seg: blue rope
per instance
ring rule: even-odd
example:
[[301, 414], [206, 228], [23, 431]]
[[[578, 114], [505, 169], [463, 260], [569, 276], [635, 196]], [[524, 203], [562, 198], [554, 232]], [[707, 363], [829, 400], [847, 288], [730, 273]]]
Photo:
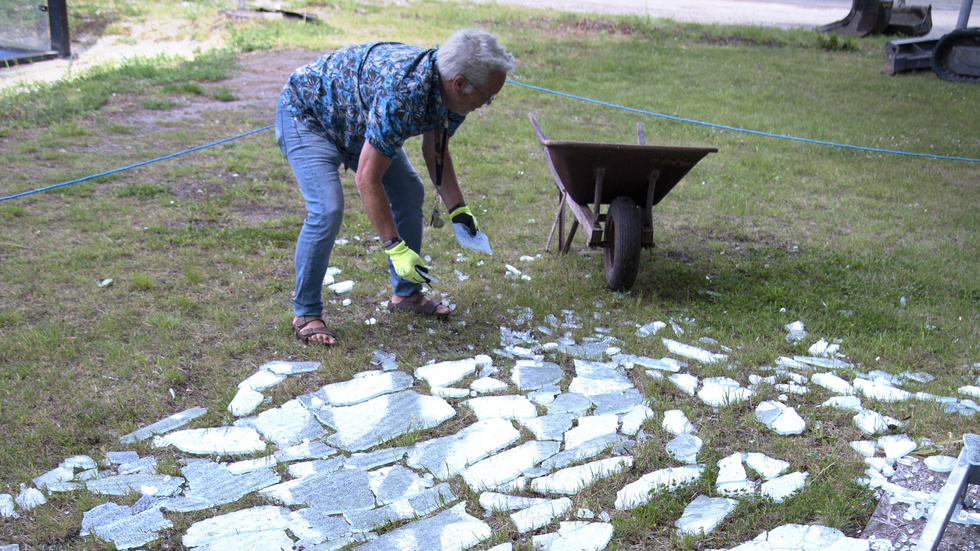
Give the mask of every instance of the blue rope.
[[865, 147], [819, 140], [790, 136], [712, 123], [643, 110], [605, 102], [522, 83], [508, 79], [506, 82], [531, 89], [573, 99], [632, 112], [683, 122], [690, 123], [716, 128], [768, 137], [778, 138], [814, 144], [825, 145], [871, 152], [884, 153], [917, 157], [923, 157], [946, 160], [955, 160], [973, 162], [980, 162], [979, 158], [974, 158], [950, 156]]
[[[980, 162], [978, 158], [939, 155], [859, 146], [760, 131], [680, 117], [610, 103], [540, 87], [507, 79], [507, 82], [530, 89], [599, 105], [676, 121], [696, 124], [709, 127], [751, 134], [766, 137], [778, 138], [820, 145], [825, 145], [870, 152], [881, 153], [946, 160], [955, 160], [971, 162]], [[0, 202], [40, 192], [45, 191], [139, 167], [155, 162], [168, 159], [216, 145], [272, 128], [275, 125], [269, 125], [207, 144], [124, 167], [77, 179], [0, 198]]]
[[155, 162], [165, 160], [213, 146], [275, 127], [272, 125], [268, 125], [238, 135], [226, 138], [210, 143], [142, 162], [96, 174], [57, 184], [24, 192], [4, 197], [0, 197], [0, 202], [7, 200], [57, 188], [80, 182], [99, 177], [108, 175], [142, 166]]

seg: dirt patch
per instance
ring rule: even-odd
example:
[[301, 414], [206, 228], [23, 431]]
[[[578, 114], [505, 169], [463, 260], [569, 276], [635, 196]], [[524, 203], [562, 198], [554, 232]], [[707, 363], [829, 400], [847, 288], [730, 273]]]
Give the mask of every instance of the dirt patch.
[[545, 32], [549, 34], [561, 35], [599, 33], [628, 36], [637, 33], [637, 25], [623, 22], [617, 23], [602, 19], [579, 18], [573, 17], [537, 17], [526, 20], [514, 20], [502, 22], [495, 20], [479, 21], [480, 25], [498, 25], [502, 24], [511, 27]]

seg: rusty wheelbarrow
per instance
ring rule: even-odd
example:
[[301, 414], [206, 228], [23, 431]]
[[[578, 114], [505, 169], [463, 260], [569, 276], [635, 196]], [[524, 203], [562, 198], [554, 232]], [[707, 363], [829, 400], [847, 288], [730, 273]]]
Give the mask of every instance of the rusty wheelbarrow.
[[[559, 252], [567, 254], [579, 223], [591, 248], [604, 248], [604, 263], [608, 288], [624, 292], [632, 287], [638, 274], [640, 249], [654, 246], [652, 215], [652, 207], [658, 204], [695, 165], [709, 153], [718, 152], [716, 148], [681, 147], [646, 145], [641, 124], [637, 125], [638, 145], [548, 140], [532, 112], [529, 117], [559, 190], [559, 206], [545, 247], [547, 251], [557, 227]], [[564, 214], [566, 206], [573, 212], [574, 218], [566, 240]], [[601, 205], [609, 205], [604, 214]]]

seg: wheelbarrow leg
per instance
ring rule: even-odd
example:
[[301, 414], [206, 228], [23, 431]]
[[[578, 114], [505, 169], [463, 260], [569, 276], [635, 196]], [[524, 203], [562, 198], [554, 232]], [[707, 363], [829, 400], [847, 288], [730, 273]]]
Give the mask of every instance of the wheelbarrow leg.
[[553, 225], [549, 233], [545, 248], [545, 252], [547, 252], [557, 227], [559, 231], [559, 242], [558, 247], [560, 252], [564, 244], [564, 213], [566, 197], [564, 193], [559, 192], [559, 204]]

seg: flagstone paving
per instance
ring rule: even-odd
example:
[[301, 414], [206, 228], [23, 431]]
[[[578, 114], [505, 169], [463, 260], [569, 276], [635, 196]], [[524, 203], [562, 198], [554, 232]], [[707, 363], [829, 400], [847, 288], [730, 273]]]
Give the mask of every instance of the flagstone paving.
[[[811, 429], [790, 402], [814, 385], [837, 394], [823, 405], [853, 412], [853, 423], [870, 438], [850, 445], [869, 465], [863, 483], [909, 506], [909, 516], [922, 519], [937, 501], [933, 493], [910, 491], [891, 479], [899, 468], [919, 462], [908, 455], [920, 444], [903, 434], [877, 435], [903, 426], [899, 420], [862, 407], [862, 398], [886, 402], [913, 400], [936, 401], [950, 414], [975, 415], [980, 387], [968, 384], [958, 390], [964, 397], [940, 397], [900, 387], [931, 381], [929, 374], [860, 373], [839, 354], [839, 344], [821, 340], [809, 350], [814, 355], [776, 358], [772, 374], [754, 374], [744, 383], [729, 377], [699, 377], [700, 366], [728, 362], [728, 349], [706, 340], [710, 350], [684, 342], [683, 323], [654, 321], [637, 327], [636, 335], [645, 340], [670, 327], [675, 337], [660, 340], [675, 357], [651, 358], [623, 352], [621, 342], [603, 333], [575, 342], [568, 333], [547, 343], [539, 340], [583, 325], [570, 311], [563, 321], [552, 315], [534, 332], [501, 328], [501, 347], [487, 354], [414, 367], [410, 376], [389, 352], [375, 350], [370, 370], [252, 415], [267, 400], [263, 391], [283, 381], [321, 368], [316, 362], [269, 362], [241, 383], [228, 409], [237, 419], [232, 426], [182, 428], [207, 412], [200, 407], [188, 409], [120, 438], [120, 446], [151, 439], [154, 448], [174, 447], [193, 457], [182, 462], [180, 477], [158, 474], [156, 458], [129, 451], [109, 452], [104, 459], [74, 456], [26, 484], [16, 496], [0, 493], [0, 517], [15, 517], [47, 502], [44, 494], [82, 489], [106, 496], [142, 496], [129, 507], [110, 501], [84, 512], [80, 535], [110, 541], [119, 549], [139, 548], [175, 528], [166, 512], [201, 511], [258, 499], [267, 502], [198, 521], [180, 533], [182, 544], [193, 550], [332, 550], [351, 545], [367, 550], [512, 550], [511, 542], [494, 542], [490, 525], [465, 509], [504, 513], [518, 533], [530, 536], [536, 548], [550, 551], [606, 549], [614, 534], [611, 515], [648, 504], [652, 492], [670, 491], [700, 479], [708, 469], [697, 460], [704, 443], [683, 410], [653, 411], [628, 376], [635, 370], [670, 381], [697, 402], [721, 409], [751, 398], [759, 384], [772, 384], [784, 395], [757, 405], [754, 418], [777, 434], [791, 436]], [[719, 461], [714, 484], [720, 497], [696, 496], [676, 521], [678, 534], [706, 534], [724, 520], [742, 499], [766, 498], [778, 503], [804, 487], [811, 475], [785, 461], [754, 451], [747, 447]], [[621, 486], [606, 510], [574, 509], [572, 497], [595, 483], [633, 467], [632, 449], [647, 437], [643, 425], [675, 436], [665, 446], [675, 465], [643, 473]], [[904, 542], [862, 541], [823, 526], [782, 525], [732, 550], [898, 550]], [[470, 409], [478, 420], [450, 435], [420, 439], [405, 447], [390, 442], [440, 426], [462, 409]], [[459, 474], [479, 502], [468, 504], [446, 481]], [[951, 470], [955, 458], [936, 456], [921, 463], [939, 474]], [[574, 357], [571, 374], [547, 358], [553, 352]], [[802, 321], [785, 326], [790, 342], [806, 336]], [[980, 516], [964, 508], [954, 518], [967, 524]], [[19, 549], [15, 544], [0, 547], [0, 551]], [[857, 374], [849, 381], [841, 369]], [[522, 439], [520, 427], [534, 438]]]

